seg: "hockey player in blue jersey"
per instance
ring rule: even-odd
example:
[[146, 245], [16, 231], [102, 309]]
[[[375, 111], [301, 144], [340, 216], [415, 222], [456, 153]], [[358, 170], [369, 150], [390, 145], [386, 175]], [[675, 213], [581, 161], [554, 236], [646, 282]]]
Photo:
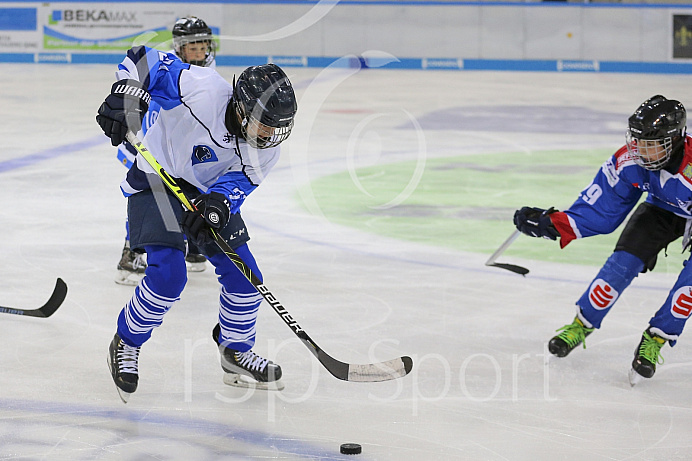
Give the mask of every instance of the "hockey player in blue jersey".
[[[565, 357], [601, 324], [604, 318], [622, 293], [638, 274], [654, 268], [658, 254], [672, 242], [683, 236], [683, 252], [689, 245], [692, 223], [692, 139], [686, 133], [686, 110], [680, 102], [656, 95], [641, 104], [630, 118], [625, 145], [604, 163], [592, 182], [581, 193], [580, 197], [565, 211], [546, 210], [525, 206], [514, 214], [514, 223], [519, 231], [531, 236], [559, 240], [562, 248], [575, 239], [613, 232], [624, 220], [645, 192], [647, 196], [631, 216], [617, 242], [615, 249], [577, 303], [577, 313], [573, 322], [558, 330], [560, 334], [549, 340], [549, 351], [556, 356]], [[651, 319], [634, 353], [629, 382], [633, 385], [642, 378], [652, 378], [657, 364], [662, 363], [661, 348], [667, 343], [674, 347], [692, 311], [692, 266], [688, 259], [665, 301]]]
[[[166, 191], [159, 177], [145, 160], [138, 156], [120, 187], [128, 198], [131, 246], [147, 250], [148, 266], [131, 299], [119, 313], [116, 333], [109, 347], [108, 363], [115, 383], [124, 402], [136, 390], [139, 378], [138, 359], [141, 347], [150, 337], [153, 329], [161, 325], [164, 315], [178, 299], [186, 283], [185, 245], [182, 231], [202, 249], [215, 269], [220, 285], [218, 322], [211, 333], [219, 347], [225, 383], [233, 385], [280, 389], [281, 367], [251, 351], [255, 341], [255, 324], [262, 297], [228, 257], [210, 239], [210, 228], [222, 236], [252, 270], [262, 278], [248, 245], [249, 236], [239, 210], [246, 197], [259, 186], [279, 158], [279, 145], [291, 132], [297, 107], [292, 85], [283, 71], [274, 63], [246, 68], [232, 86], [213, 69], [185, 64], [173, 55], [145, 47], [137, 47], [130, 50], [116, 72], [118, 80], [98, 112], [97, 121], [113, 145], [120, 145], [128, 131], [137, 132], [150, 100], [158, 102], [162, 108], [157, 121], [147, 132], [142, 141], [163, 167], [193, 199], [197, 212], [184, 211], [177, 199]], [[243, 377], [253, 379], [249, 385]]]
[[[216, 43], [213, 38], [212, 31], [205, 21], [193, 16], [178, 19], [172, 28], [173, 46], [173, 54], [186, 63], [199, 66], [215, 68]], [[116, 284], [136, 286], [144, 275], [146, 267], [145, 255], [140, 251], [133, 251], [130, 246], [129, 233], [129, 227], [126, 222], [126, 236], [120, 259], [117, 265]], [[198, 252], [194, 245], [188, 245], [186, 260], [188, 270], [192, 272], [200, 272], [205, 270], [206, 258]], [[128, 169], [132, 166], [137, 151], [126, 141], [119, 146], [117, 155], [120, 162]], [[159, 114], [160, 106], [153, 99], [142, 122], [141, 137], [154, 124]]]

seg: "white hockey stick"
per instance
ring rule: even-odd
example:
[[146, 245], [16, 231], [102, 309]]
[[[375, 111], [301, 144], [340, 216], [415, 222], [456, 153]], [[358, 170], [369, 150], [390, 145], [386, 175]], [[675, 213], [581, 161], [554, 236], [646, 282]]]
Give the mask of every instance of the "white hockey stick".
[[506, 240], [490, 257], [485, 264], [486, 266], [497, 267], [502, 268], [521, 275], [524, 276], [529, 273], [528, 269], [521, 266], [511, 264], [501, 263], [496, 263], [497, 258], [504, 253], [509, 246], [518, 238], [521, 233], [519, 230], [515, 230]]

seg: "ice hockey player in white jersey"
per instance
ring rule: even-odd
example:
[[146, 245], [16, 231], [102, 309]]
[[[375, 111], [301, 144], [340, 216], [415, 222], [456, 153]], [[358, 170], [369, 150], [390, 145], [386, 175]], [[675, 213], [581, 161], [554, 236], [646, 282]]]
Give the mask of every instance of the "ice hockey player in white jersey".
[[124, 402], [136, 390], [139, 376], [138, 359], [141, 346], [150, 338], [153, 329], [161, 325], [164, 315], [179, 298], [187, 280], [183, 231], [202, 250], [215, 269], [220, 285], [218, 323], [211, 334], [219, 346], [225, 383], [248, 386], [246, 378], [256, 387], [280, 389], [281, 367], [251, 351], [255, 341], [255, 324], [262, 297], [228, 257], [211, 241], [210, 228], [218, 232], [257, 275], [262, 278], [247, 243], [249, 236], [239, 210], [247, 196], [259, 186], [279, 158], [279, 144], [290, 136], [297, 107], [293, 87], [283, 70], [273, 64], [249, 67], [231, 85], [213, 69], [186, 64], [173, 55], [141, 46], [130, 50], [116, 72], [118, 80], [98, 112], [97, 121], [115, 147], [122, 142], [128, 131], [137, 132], [151, 99], [162, 106], [157, 122], [147, 132], [142, 141], [163, 167], [193, 199], [197, 212], [184, 211], [177, 199], [165, 190], [162, 183], [146, 161], [138, 156], [120, 187], [127, 198], [131, 246], [146, 250], [149, 266], [130, 300], [120, 312], [116, 333], [110, 345], [108, 363], [115, 383]]
[[[639, 273], [653, 270], [659, 253], [678, 238], [683, 237], [683, 251], [689, 247], [692, 225], [692, 139], [686, 133], [686, 110], [680, 102], [657, 94], [642, 103], [630, 118], [625, 145], [604, 163], [592, 182], [581, 193], [580, 197], [564, 212], [525, 206], [514, 214], [514, 222], [518, 230], [530, 236], [559, 239], [562, 248], [575, 239], [613, 232], [625, 219], [645, 192], [648, 196], [635, 210], [621, 234], [613, 252], [577, 303], [577, 313], [572, 323], [560, 329], [561, 333], [549, 340], [549, 350], [554, 356], [565, 357], [597, 328], [622, 293]], [[652, 378], [657, 364], [662, 363], [661, 348], [666, 344], [674, 346], [692, 312], [692, 264], [687, 260], [666, 300], [650, 320], [635, 351], [630, 374], [630, 383], [634, 385], [643, 378]]]
[[[188, 16], [177, 20], [172, 28], [173, 48], [172, 53], [186, 63], [198, 66], [216, 68], [215, 56], [217, 47], [211, 29], [204, 20], [193, 16]], [[117, 271], [115, 280], [117, 284], [136, 286], [144, 275], [146, 267], [146, 261], [145, 254], [140, 251], [136, 252], [130, 248], [129, 233], [129, 227], [126, 221], [126, 236], [120, 259], [117, 265]], [[206, 258], [192, 245], [188, 245], [186, 260], [188, 270], [192, 272], [199, 272], [204, 271], [206, 264]], [[118, 148], [117, 156], [119, 161], [128, 169], [132, 166], [137, 151], [126, 140]], [[142, 122], [142, 131], [138, 134], [142, 137], [155, 122], [159, 114], [160, 106], [153, 99]]]

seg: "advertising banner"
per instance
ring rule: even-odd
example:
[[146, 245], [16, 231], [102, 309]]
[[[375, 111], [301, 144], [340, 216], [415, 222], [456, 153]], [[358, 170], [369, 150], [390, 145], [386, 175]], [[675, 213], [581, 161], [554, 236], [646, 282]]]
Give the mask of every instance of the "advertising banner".
[[684, 58], [688, 59], [692, 57], [692, 15], [686, 14], [673, 14], [673, 59]]
[[40, 41], [40, 35], [37, 28], [38, 14], [38, 10], [36, 6], [28, 6], [20, 3], [15, 6], [11, 6], [14, 4], [2, 3], [2, 7], [0, 7], [0, 53], [34, 53], [39, 51]]
[[195, 15], [205, 20], [216, 36], [219, 32], [219, 25], [223, 16], [221, 4], [143, 3], [60, 3], [40, 5], [38, 22], [41, 29], [43, 50], [48, 51], [124, 51], [135, 45], [145, 45], [164, 50], [172, 49], [171, 29], [176, 20], [184, 16]]

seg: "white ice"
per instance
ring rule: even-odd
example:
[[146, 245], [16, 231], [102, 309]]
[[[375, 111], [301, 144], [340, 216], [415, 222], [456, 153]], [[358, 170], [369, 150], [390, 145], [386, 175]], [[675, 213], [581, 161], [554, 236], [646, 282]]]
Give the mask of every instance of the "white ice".
[[[117, 187], [125, 172], [93, 117], [111, 86], [115, 66], [3, 64], [0, 74], [0, 162], [27, 160], [26, 164], [0, 163], [1, 223], [0, 305], [27, 308], [41, 306], [59, 276], [70, 286], [65, 304], [48, 320], [0, 314], [0, 459], [79, 460], [357, 459], [366, 460], [652, 460], [692, 458], [692, 340], [684, 334], [676, 347], [664, 350], [665, 361], [654, 377], [631, 389], [627, 379], [632, 353], [648, 320], [664, 299], [676, 276], [656, 273], [637, 278], [587, 346], [564, 359], [547, 361], [545, 345], [556, 329], [573, 319], [574, 304], [598, 268], [509, 259], [532, 269], [526, 278], [483, 265], [489, 254], [461, 253], [428, 244], [411, 244], [331, 224], [323, 219], [309, 190], [299, 189], [315, 178], [349, 168], [349, 139], [368, 115], [393, 114], [368, 121], [378, 126], [377, 136], [370, 136], [375, 163], [412, 159], [416, 137], [394, 127], [443, 108], [509, 105], [574, 106], [621, 114], [623, 123], [638, 103], [657, 92], [687, 101], [692, 77], [684, 75], [367, 70], [351, 75], [348, 70], [287, 69], [299, 93], [298, 123], [275, 170], [243, 207], [265, 283], [322, 349], [342, 361], [364, 363], [408, 355], [414, 359], [413, 373], [401, 380], [372, 384], [341, 382], [331, 377], [265, 303], [261, 310], [256, 351], [282, 364], [286, 389], [279, 393], [254, 392], [225, 386], [210, 332], [216, 322], [218, 289], [212, 270], [192, 275], [181, 299], [141, 351], [139, 388], [126, 405], [120, 401], [106, 365], [106, 350], [115, 330], [116, 317], [133, 290], [113, 282], [123, 240], [126, 202]], [[426, 155], [438, 157], [552, 147], [620, 147], [625, 134], [541, 133], [540, 119], [532, 131], [524, 133], [458, 129], [425, 131]], [[361, 443], [364, 452], [356, 457], [339, 455], [340, 443]], [[219, 68], [230, 81], [237, 68]]]

